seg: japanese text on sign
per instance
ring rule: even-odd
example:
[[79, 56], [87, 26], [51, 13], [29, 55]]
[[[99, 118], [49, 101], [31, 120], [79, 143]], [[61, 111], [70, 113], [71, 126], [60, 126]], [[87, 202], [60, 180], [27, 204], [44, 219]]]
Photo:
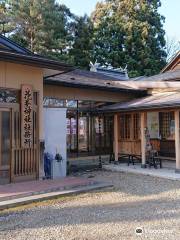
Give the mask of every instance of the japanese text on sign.
[[22, 128], [22, 135], [21, 139], [22, 147], [26, 148], [30, 148], [32, 146], [33, 134], [33, 122], [32, 124], [33, 118], [33, 95], [32, 86], [30, 85], [24, 85], [22, 86], [21, 103], [21, 110]]

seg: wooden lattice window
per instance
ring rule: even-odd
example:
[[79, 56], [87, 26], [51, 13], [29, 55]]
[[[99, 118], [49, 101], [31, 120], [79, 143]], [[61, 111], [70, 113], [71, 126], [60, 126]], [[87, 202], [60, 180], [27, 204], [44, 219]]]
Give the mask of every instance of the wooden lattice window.
[[140, 118], [138, 113], [134, 113], [136, 114], [121, 114], [120, 117], [120, 135], [120, 139], [125, 140], [135, 140], [139, 139], [140, 135]]
[[160, 112], [159, 115], [160, 131], [160, 135], [162, 139], [169, 139], [173, 138], [174, 132], [174, 113], [172, 112]]
[[133, 127], [132, 125], [133, 136], [132, 136], [134, 140], [136, 140], [140, 138], [140, 117], [138, 113], [137, 114], [133, 114], [132, 116], [133, 120]]
[[131, 135], [131, 130], [130, 132], [131, 124], [131, 114], [124, 114], [120, 115], [120, 138], [123, 139], [130, 139]]

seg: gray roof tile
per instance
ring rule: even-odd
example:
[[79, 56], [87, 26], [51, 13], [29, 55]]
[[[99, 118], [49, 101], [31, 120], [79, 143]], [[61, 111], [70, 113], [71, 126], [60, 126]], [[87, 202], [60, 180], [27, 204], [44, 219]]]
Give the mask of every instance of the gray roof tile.
[[130, 86], [126, 86], [122, 83], [124, 82], [123, 80], [121, 85], [121, 81], [117, 81], [117, 78], [115, 78], [105, 75], [101, 73], [88, 71], [76, 69], [76, 70], [61, 74], [53, 77], [49, 77], [44, 80], [46, 84], [58, 84], [60, 85], [67, 84], [73, 87], [74, 86], [82, 86], [87, 88], [89, 87], [109, 89], [120, 90], [124, 90], [137, 92], [141, 93], [142, 90], [139, 90], [133, 87], [133, 88]]
[[164, 92], [162, 93], [157, 93], [153, 95], [140, 98], [124, 103], [119, 103], [107, 106], [107, 107], [102, 108], [103, 111], [116, 112], [138, 110], [152, 109], [163, 108], [168, 108], [176, 106], [176, 107], [180, 107], [180, 92]]

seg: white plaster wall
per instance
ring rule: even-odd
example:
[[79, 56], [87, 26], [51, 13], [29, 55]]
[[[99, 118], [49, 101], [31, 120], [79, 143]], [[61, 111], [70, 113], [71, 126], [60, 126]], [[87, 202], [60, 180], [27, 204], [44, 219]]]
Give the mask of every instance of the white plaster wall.
[[67, 127], [66, 122], [66, 108], [44, 108], [44, 125], [45, 145], [45, 152], [48, 152], [55, 156], [57, 150], [62, 156], [63, 160], [61, 164], [60, 169], [58, 169], [57, 164], [54, 170], [55, 177], [54, 178], [58, 177], [62, 177], [66, 176], [66, 169], [67, 157], [66, 136], [66, 130]]

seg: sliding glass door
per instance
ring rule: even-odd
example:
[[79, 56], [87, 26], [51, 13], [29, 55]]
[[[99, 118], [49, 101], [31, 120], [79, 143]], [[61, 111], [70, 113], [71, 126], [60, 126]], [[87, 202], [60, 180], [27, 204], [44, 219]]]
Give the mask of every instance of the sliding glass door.
[[0, 184], [10, 183], [10, 160], [11, 156], [10, 152], [11, 144], [11, 140], [10, 121], [10, 111], [7, 109], [0, 110]]
[[85, 153], [89, 151], [89, 117], [85, 114], [79, 117], [79, 119], [78, 124], [79, 122], [78, 133], [78, 147], [79, 153]]
[[92, 113], [73, 111], [67, 111], [67, 148], [69, 157], [86, 156], [90, 155], [107, 154], [111, 153], [113, 148], [113, 116], [94, 116]]

